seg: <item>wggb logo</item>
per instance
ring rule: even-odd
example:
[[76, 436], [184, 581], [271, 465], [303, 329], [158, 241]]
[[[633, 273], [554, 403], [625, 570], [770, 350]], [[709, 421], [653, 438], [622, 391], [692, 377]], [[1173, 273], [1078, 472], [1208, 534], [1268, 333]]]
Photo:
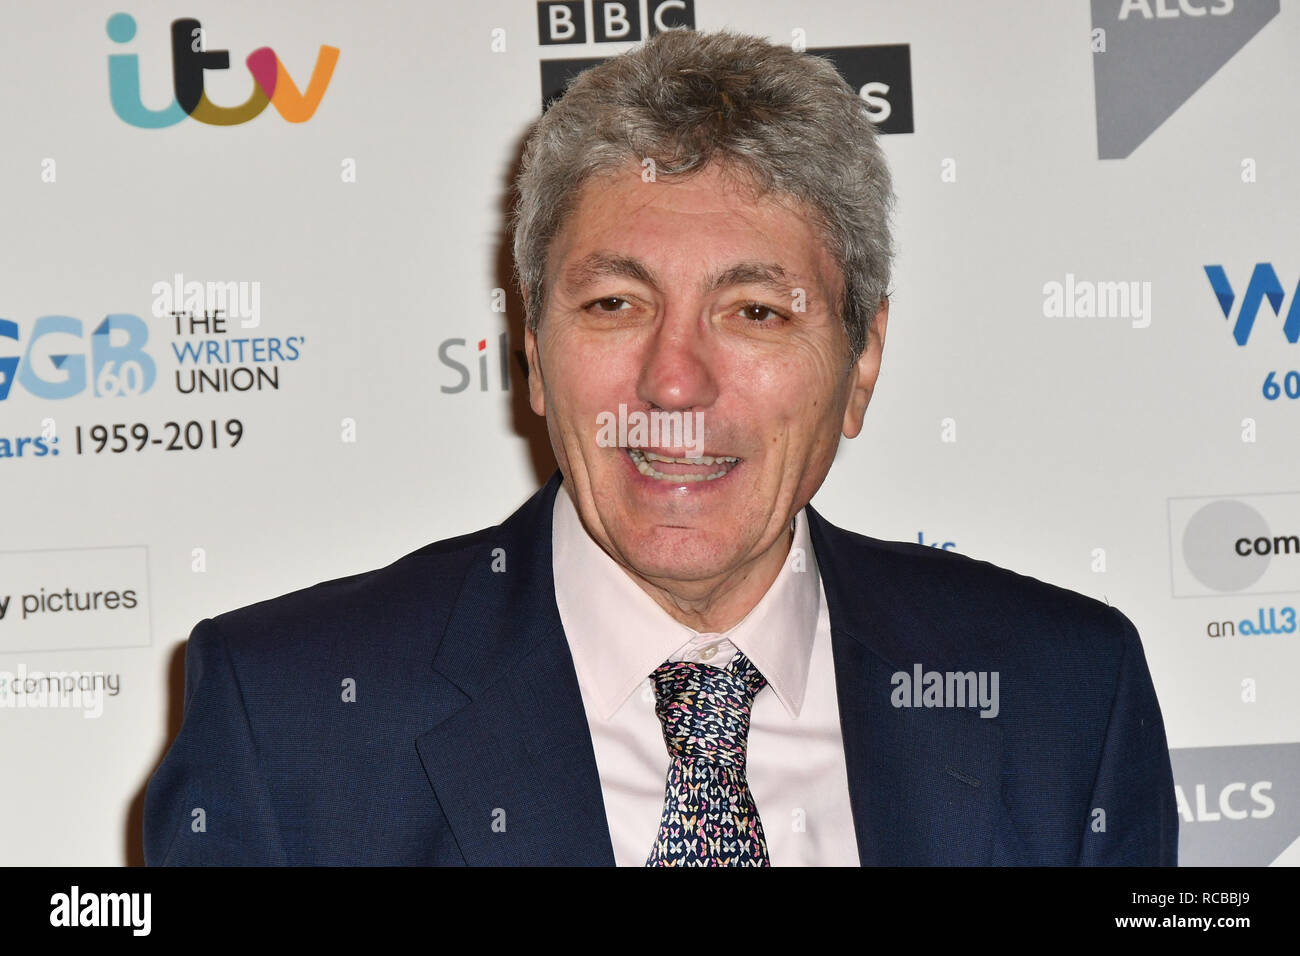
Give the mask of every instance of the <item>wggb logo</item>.
[[[307, 89], [301, 92], [273, 49], [265, 46], [254, 50], [245, 60], [254, 82], [252, 93], [244, 103], [231, 107], [217, 106], [205, 95], [204, 71], [230, 69], [229, 51], [205, 49], [205, 32], [197, 19], [184, 18], [171, 22], [171, 38], [174, 99], [162, 109], [145, 108], [141, 97], [138, 56], [134, 54], [113, 54], [108, 57], [110, 100], [115, 113], [124, 121], [139, 128], [157, 129], [172, 126], [189, 116], [208, 125], [227, 126], [243, 124], [259, 116], [269, 104], [274, 106], [284, 120], [293, 123], [304, 123], [314, 115], [329, 85], [340, 51], [337, 47], [321, 45]], [[137, 33], [136, 19], [125, 13], [116, 13], [107, 22], [108, 37], [117, 44], [129, 43]]]
[[[1262, 302], [1267, 301], [1275, 315], [1281, 316], [1286, 292], [1270, 263], [1260, 263], [1255, 266], [1241, 299], [1233, 329], [1233, 337], [1239, 346], [1244, 346], [1249, 339]], [[1208, 265], [1203, 267], [1225, 318], [1231, 321], [1236, 295], [1224, 268], [1219, 265]], [[1282, 329], [1283, 334], [1289, 343], [1296, 344], [1300, 339], [1300, 284], [1298, 284], [1292, 298]]]
[[[109, 314], [90, 334], [89, 355], [84, 352], [84, 324], [77, 318], [57, 315], [43, 316], [35, 321], [26, 349], [21, 356], [0, 354], [0, 401], [6, 400], [15, 382], [37, 398], [56, 400], [78, 396], [89, 388], [96, 397], [115, 397], [141, 394], [152, 387], [156, 378], [156, 363], [145, 350], [149, 329], [143, 320], [132, 314]], [[19, 325], [13, 321], [0, 318], [0, 340], [21, 341]]]

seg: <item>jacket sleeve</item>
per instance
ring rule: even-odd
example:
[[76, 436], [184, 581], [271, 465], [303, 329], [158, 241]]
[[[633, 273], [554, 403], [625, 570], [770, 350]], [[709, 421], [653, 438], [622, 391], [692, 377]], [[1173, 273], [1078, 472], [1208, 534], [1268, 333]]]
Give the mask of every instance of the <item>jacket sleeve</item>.
[[181, 730], [147, 785], [144, 814], [144, 850], [146, 865], [270, 865], [287, 863], [265, 778], [260, 772], [256, 744], [230, 651], [214, 620], [206, 619], [195, 626], [186, 648], [184, 716]]
[[1115, 693], [1092, 794], [1079, 863], [1090, 866], [1176, 866], [1179, 819], [1165, 729], [1156, 695], [1136, 628], [1123, 613], [1111, 607], [1121, 632], [1122, 652]]

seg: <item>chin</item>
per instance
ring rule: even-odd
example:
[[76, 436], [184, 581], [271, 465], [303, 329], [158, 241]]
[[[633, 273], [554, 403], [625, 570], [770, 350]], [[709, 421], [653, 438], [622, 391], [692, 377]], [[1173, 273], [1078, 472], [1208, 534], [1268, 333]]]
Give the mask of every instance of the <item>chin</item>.
[[702, 530], [658, 527], [650, 530], [636, 530], [624, 536], [619, 552], [632, 569], [642, 576], [680, 580], [703, 580], [719, 575], [728, 569], [738, 548], [738, 542], [721, 540], [720, 536]]

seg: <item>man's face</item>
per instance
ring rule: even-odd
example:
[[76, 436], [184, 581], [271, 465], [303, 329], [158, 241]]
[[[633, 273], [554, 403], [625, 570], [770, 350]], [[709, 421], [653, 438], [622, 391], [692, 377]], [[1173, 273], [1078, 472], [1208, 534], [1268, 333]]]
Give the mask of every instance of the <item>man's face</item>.
[[[586, 529], [608, 554], [639, 576], [669, 590], [742, 579], [769, 558], [786, 554], [790, 520], [820, 486], [834, 458], [840, 435], [855, 437], [877, 376], [887, 317], [887, 303], [873, 321], [864, 355], [852, 365], [841, 319], [830, 310], [844, 280], [817, 235], [812, 218], [787, 199], [756, 198], [715, 165], [686, 180], [644, 182], [639, 163], [622, 170], [588, 182], [549, 253], [547, 306], [536, 333], [526, 332], [531, 406], [546, 419], [552, 447]], [[702, 412], [704, 463], [655, 460], [698, 456], [702, 449], [663, 439], [640, 452], [597, 442], [622, 404], [628, 413]]]

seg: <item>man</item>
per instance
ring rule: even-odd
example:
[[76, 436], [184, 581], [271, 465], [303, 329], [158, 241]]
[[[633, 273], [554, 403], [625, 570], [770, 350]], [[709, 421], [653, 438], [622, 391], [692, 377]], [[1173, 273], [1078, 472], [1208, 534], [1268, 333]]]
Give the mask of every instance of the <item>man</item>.
[[789, 865], [794, 864], [1173, 864], [1178, 819], [1163, 724], [1136, 630], [1120, 612], [1093, 600], [953, 553], [863, 537], [834, 527], [807, 505], [829, 471], [841, 436], [856, 437], [878, 376], [888, 316], [890, 178], [861, 102], [828, 62], [739, 35], [669, 32], [582, 75], [530, 132], [513, 215], [532, 408], [545, 418], [560, 472], [502, 525], [428, 546], [380, 570], [330, 582], [201, 622], [189, 641], [184, 726], [148, 787], [144, 838], [148, 863]]

